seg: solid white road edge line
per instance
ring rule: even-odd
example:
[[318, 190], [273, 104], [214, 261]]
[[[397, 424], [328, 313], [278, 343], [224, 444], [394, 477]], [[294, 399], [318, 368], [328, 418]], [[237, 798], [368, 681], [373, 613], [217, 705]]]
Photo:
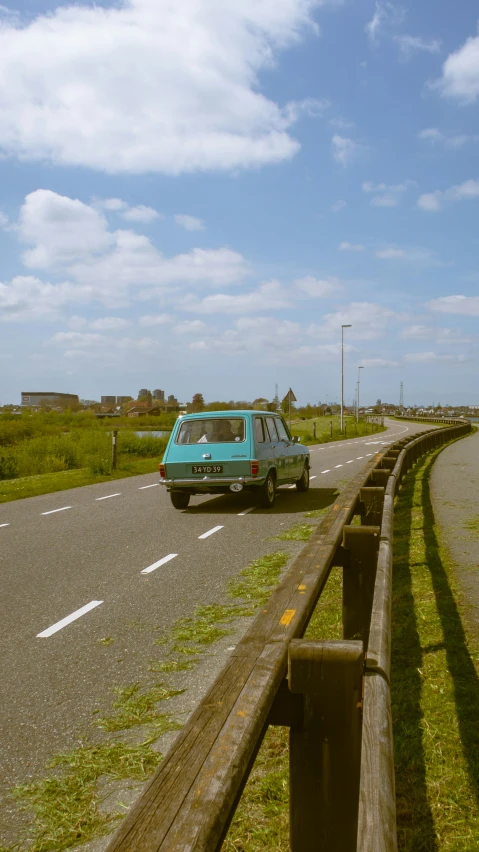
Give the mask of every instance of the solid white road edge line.
[[159, 486], [159, 483], [155, 483], [145, 486], [139, 487], [138, 490], [144, 490], [152, 487], [156, 487]]
[[253, 506], [239, 513], [238, 512], [238, 516], [243, 516], [250, 512], [252, 512], [256, 507]]
[[223, 525], [219, 525], [211, 529], [205, 533], [199, 536], [198, 535], [198, 539], [205, 539], [223, 528]]
[[94, 608], [103, 603], [103, 601], [91, 601], [90, 603], [85, 605], [60, 621], [56, 623], [44, 631], [38, 634], [36, 638], [42, 638], [49, 637]]
[[40, 513], [43, 515], [47, 515], [73, 508], [70, 506], [66, 506], [55, 510], [52, 510], [45, 512]]
[[139, 573], [146, 574], [150, 573], [162, 565], [165, 564], [178, 556], [175, 552], [166, 556], [144, 569]]
[[117, 493], [109, 495], [103, 497], [95, 498], [96, 501], [99, 501], [107, 499], [118, 496], [121, 496], [121, 492], [120, 492], [118, 493]]

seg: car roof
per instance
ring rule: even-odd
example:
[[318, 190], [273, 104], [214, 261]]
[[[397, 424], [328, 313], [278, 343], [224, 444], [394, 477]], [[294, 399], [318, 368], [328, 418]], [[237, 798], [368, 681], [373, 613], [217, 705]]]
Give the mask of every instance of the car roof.
[[203, 419], [213, 417], [223, 417], [230, 419], [239, 416], [264, 415], [270, 416], [275, 415], [279, 416], [279, 412], [272, 412], [261, 410], [251, 410], [229, 410], [196, 412], [185, 415], [182, 415], [178, 418], [183, 421], [193, 419]]

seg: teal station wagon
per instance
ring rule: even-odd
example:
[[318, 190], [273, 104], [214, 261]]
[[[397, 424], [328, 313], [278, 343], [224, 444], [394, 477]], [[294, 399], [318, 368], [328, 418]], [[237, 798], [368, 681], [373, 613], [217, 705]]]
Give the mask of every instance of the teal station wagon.
[[280, 485], [294, 483], [298, 491], [307, 491], [309, 487], [309, 449], [298, 444], [298, 439], [292, 437], [283, 418], [275, 413], [260, 411], [219, 411], [185, 415], [178, 418], [171, 435], [160, 467], [160, 484], [166, 485], [175, 509], [186, 509], [192, 495], [237, 493], [247, 490], [256, 494], [260, 505], [267, 508], [273, 506], [276, 488]]

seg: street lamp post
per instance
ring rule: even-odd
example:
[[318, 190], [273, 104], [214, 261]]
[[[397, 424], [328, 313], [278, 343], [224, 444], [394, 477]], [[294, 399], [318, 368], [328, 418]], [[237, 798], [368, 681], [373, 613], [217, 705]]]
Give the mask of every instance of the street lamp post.
[[360, 370], [365, 368], [363, 366], [359, 366], [358, 369], [357, 393], [357, 404], [356, 419], [357, 424], [359, 420], [359, 398], [360, 378]]
[[351, 327], [351, 324], [342, 324], [341, 327], [342, 332], [341, 339], [341, 409], [340, 426], [341, 434], [343, 434], [344, 414], [344, 328], [348, 328]]

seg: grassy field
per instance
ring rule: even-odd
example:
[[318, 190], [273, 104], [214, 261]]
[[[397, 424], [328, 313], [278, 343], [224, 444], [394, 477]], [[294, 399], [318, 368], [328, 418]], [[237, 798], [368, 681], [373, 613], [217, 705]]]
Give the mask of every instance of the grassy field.
[[[376, 423], [372, 424], [360, 419], [357, 424], [355, 418], [350, 416], [344, 418], [345, 429], [344, 433], [340, 433], [340, 416], [327, 416], [325, 417], [320, 417], [309, 420], [293, 420], [291, 426], [291, 431], [294, 436], [301, 436], [301, 442], [307, 445], [312, 444], [343, 440], [383, 431], [386, 428]], [[316, 425], [316, 437], [314, 434], [314, 425]]]
[[[98, 420], [90, 416], [51, 413], [17, 417], [0, 416], [0, 503], [95, 483], [155, 471], [167, 444], [167, 437], [159, 437], [147, 434], [142, 436], [135, 435], [136, 430], [148, 432], [154, 428], [160, 432], [165, 425], [160, 418], [120, 418], [114, 421]], [[112, 432], [113, 427], [118, 430], [117, 449], [117, 470], [112, 470]]]

